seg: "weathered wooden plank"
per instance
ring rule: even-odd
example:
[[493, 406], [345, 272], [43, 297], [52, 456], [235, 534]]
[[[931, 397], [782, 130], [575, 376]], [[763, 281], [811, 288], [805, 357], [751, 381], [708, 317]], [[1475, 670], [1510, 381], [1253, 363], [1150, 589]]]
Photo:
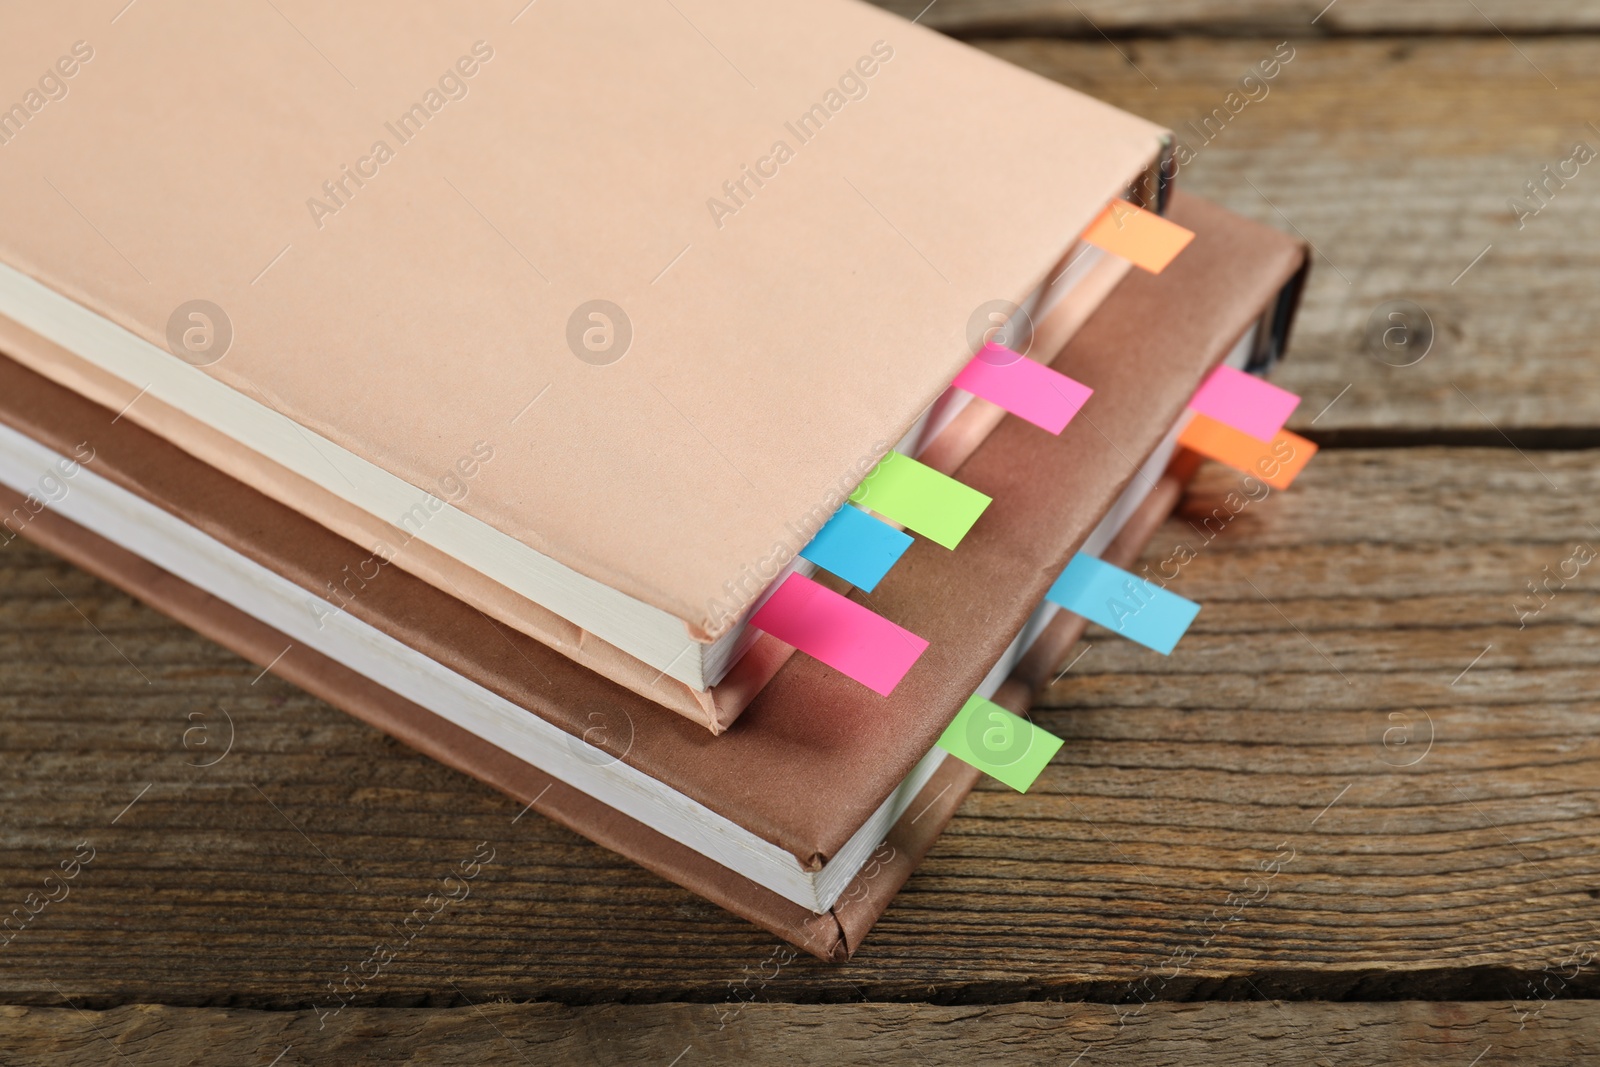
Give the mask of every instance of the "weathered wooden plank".
[[843, 1063], [917, 1064], [921, 1067], [1069, 1063], [1162, 1067], [1262, 1063], [1466, 1067], [1475, 1063], [1582, 1064], [1600, 1054], [1600, 1019], [1585, 1003], [1555, 1002], [1526, 1017], [1500, 1003], [1289, 1004], [1257, 1003], [1150, 1005], [1137, 1014], [1103, 1005], [1054, 1003], [948, 1006], [865, 1003], [819, 1006], [755, 1003], [724, 1024], [711, 1006], [695, 1004], [609, 1005], [575, 1008], [546, 1004], [489, 1004], [434, 1010], [354, 1009], [320, 1029], [312, 1013], [135, 1006], [95, 1014], [62, 1008], [0, 1008], [0, 1056], [7, 1062], [46, 1062], [64, 1067], [119, 1062], [172, 1065], [349, 1063], [441, 1067], [490, 1063], [550, 1063], [591, 1067], [773, 1065], [833, 1067]]
[[[1103, 1000], [1282, 997], [1539, 998], [1550, 981], [1563, 997], [1600, 994], [1600, 967], [1573, 964], [1600, 941], [1600, 656], [1592, 637], [1600, 603], [1590, 565], [1520, 631], [1512, 605], [1528, 581], [1600, 538], [1587, 516], [1600, 476], [1591, 453], [1412, 449], [1324, 452], [1291, 490], [1247, 504], [1182, 567], [1173, 588], [1206, 604], [1193, 630], [1169, 659], [1118, 643], [1102, 631], [1034, 715], [1069, 744], [1026, 797], [995, 786], [977, 791], [852, 964], [774, 963], [775, 940], [653, 876], [384, 738], [19, 541], [0, 552], [0, 901], [18, 908], [87, 840], [95, 856], [0, 952], [0, 1002], [96, 1007], [143, 1001], [332, 1009], [342, 1002], [328, 987], [359, 971], [368, 982], [356, 1005], [413, 1006], [497, 998], [690, 1000], [723, 1004], [757, 986], [766, 1000], [1093, 998]], [[481, 841], [494, 850], [465, 901], [399, 929]], [[1226, 503], [1236, 477], [1209, 469], [1186, 510], [1196, 525]], [[1179, 519], [1159, 534], [1146, 561], [1157, 566], [1196, 531]], [[374, 944], [402, 942], [390, 962], [370, 963]]]
[[1460, 34], [1539, 34], [1578, 30], [1591, 31], [1600, 26], [1600, 11], [1580, 0], [1477, 0], [1476, 4], [1441, 0], [1265, 0], [964, 0], [873, 0], [881, 6], [948, 33], [964, 36], [1001, 35], [1063, 36], [1212, 34], [1267, 35], [1447, 33]]
[[[1600, 360], [1596, 359], [1591, 300], [1600, 287], [1600, 166], [1570, 164], [1564, 189], [1551, 182], [1547, 205], [1520, 223], [1508, 204], [1549, 167], [1559, 168], [1579, 141], [1600, 152], [1596, 46], [1585, 38], [1506, 41], [1498, 36], [1476, 39], [1293, 41], [1293, 56], [1271, 82], [1249, 83], [1250, 103], [1238, 82], [1256, 64], [1272, 60], [1279, 40], [994, 41], [982, 46], [1008, 60], [1172, 127], [1185, 147], [1179, 183], [1247, 215], [1306, 236], [1319, 252], [1291, 354], [1279, 379], [1306, 399], [1290, 426], [1315, 433], [1429, 440], [1444, 430], [1485, 444], [1504, 445], [1499, 432], [1539, 432], [1558, 442], [1589, 444], [1600, 419]], [[1377, 309], [1393, 300], [1413, 300], [1431, 317], [1433, 342], [1424, 359], [1403, 367], [1417, 349], [1387, 353], [1380, 345], [1388, 318]]]

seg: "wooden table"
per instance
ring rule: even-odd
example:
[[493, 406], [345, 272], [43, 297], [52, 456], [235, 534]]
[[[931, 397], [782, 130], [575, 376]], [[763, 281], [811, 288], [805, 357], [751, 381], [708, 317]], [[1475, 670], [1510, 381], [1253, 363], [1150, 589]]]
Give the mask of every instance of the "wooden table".
[[[1507, 201], [1580, 140], [1600, 148], [1600, 7], [1557, 0], [1340, 0], [1316, 17], [1326, 0], [942, 0], [921, 19], [1024, 66], [1180, 129], [1213, 111], [1249, 66], [1289, 39], [1295, 54], [1276, 81], [1204, 145], [1180, 179], [1188, 187], [1312, 241], [1318, 260], [1283, 383], [1306, 397], [1292, 426], [1325, 448], [1292, 491], [1248, 507], [1186, 565], [1176, 588], [1207, 607], [1170, 660], [1096, 637], [1035, 714], [1069, 744], [1027, 796], [988, 784], [973, 795], [852, 964], [766, 966], [774, 938], [679, 889], [389, 740], [21, 541], [0, 552], [0, 880], [9, 910], [87, 840], [95, 852], [70, 889], [0, 953], [0, 1061], [7, 1063], [784, 1063], [1427, 1063], [1573, 1062], [1596, 1055], [1600, 1024], [1585, 1002], [1600, 993], [1600, 562], [1581, 571], [1534, 615], [1527, 587], [1600, 538], [1600, 368], [1594, 336], [1600, 281], [1600, 164], [1586, 168], [1520, 229]], [[333, 982], [481, 840], [495, 851], [471, 898], [431, 924], [358, 1005], [321, 1018]], [[1421, 362], [1397, 367], [1374, 358], [1368, 318], [1392, 299], [1414, 300], [1432, 318], [1432, 346]], [[1213, 468], [1190, 494], [1188, 516], [1208, 515], [1234, 480]], [[1198, 536], [1182, 516], [1157, 535], [1152, 558]], [[732, 987], [759, 973], [757, 1001], [741, 1007]], [[232, 716], [232, 751], [209, 767], [227, 731], [215, 708]]]

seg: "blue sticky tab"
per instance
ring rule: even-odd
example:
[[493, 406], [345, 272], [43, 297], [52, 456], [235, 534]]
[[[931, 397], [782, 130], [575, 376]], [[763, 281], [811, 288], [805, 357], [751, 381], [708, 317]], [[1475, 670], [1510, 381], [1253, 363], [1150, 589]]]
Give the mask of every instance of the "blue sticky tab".
[[801, 556], [866, 592], [871, 592], [914, 540], [911, 536], [846, 503], [832, 517], [801, 552]]
[[1079, 552], [1046, 594], [1047, 599], [1142, 645], [1168, 655], [1199, 612], [1200, 605], [1166, 590], [1117, 567]]

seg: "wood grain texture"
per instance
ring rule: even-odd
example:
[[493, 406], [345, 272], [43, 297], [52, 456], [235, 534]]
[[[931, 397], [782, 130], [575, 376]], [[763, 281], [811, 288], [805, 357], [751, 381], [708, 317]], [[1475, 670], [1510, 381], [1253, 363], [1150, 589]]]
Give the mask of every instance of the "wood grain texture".
[[1136, 1016], [1106, 1006], [1047, 1002], [971, 1007], [869, 1003], [823, 1006], [754, 1003], [724, 1025], [705, 1004], [571, 1006], [490, 1003], [446, 1010], [356, 1009], [322, 1027], [313, 1013], [140, 1006], [93, 1013], [63, 1008], [0, 1008], [0, 1062], [73, 1066], [117, 1062], [184, 1067], [224, 1063], [287, 1066], [323, 1063], [444, 1067], [490, 1063], [558, 1064], [591, 1067], [769, 1065], [832, 1067], [842, 1063], [945, 1065], [1119, 1064], [1128, 1067], [1228, 1067], [1240, 1063], [1466, 1067], [1474, 1063], [1570, 1064], [1600, 1055], [1600, 1018], [1582, 1004], [1556, 1003], [1525, 1019], [1502, 1003], [1289, 1004], [1260, 1002], [1228, 1004], [1152, 1005]]
[[1600, 928], [1600, 654], [1590, 636], [1600, 608], [1593, 565], [1520, 630], [1513, 605], [1528, 581], [1570, 556], [1573, 541], [1600, 542], [1587, 517], [1600, 482], [1594, 454], [1494, 450], [1327, 451], [1291, 490], [1244, 506], [1208, 544], [1193, 527], [1227, 504], [1236, 476], [1210, 468], [1146, 559], [1157, 566], [1186, 540], [1194, 551], [1172, 588], [1206, 604], [1192, 632], [1168, 659], [1099, 635], [1034, 715], [1068, 745], [1026, 796], [989, 784], [974, 794], [851, 965], [773, 964], [774, 939], [608, 853], [392, 742], [19, 541], [0, 552], [0, 796], [0, 898], [17, 907], [86, 839], [96, 851], [61, 901], [46, 905], [0, 952], [0, 1002], [97, 1007], [136, 1002], [334, 1009], [330, 990], [398, 931], [445, 874], [486, 841], [495, 852], [467, 899], [427, 921], [354, 1000], [355, 1006], [459, 1005], [503, 997], [568, 1001], [679, 1000], [725, 1005], [757, 988], [762, 1000], [978, 1002], [1042, 997], [1115, 1001], [1284, 998], [1542, 999], [1600, 994]]
[[1179, 34], [1255, 35], [1420, 34], [1540, 34], [1600, 28], [1600, 10], [1581, 0], [1476, 0], [1476, 5], [1449, 0], [1283, 0], [1009, 0], [877, 0], [873, 1], [885, 8], [929, 26], [957, 36], [998, 35], [1073, 36], [1098, 39], [1101, 34], [1158, 37]]
[[[1507, 202], [1581, 140], [1600, 148], [1595, 40], [1600, 8], [1570, 0], [1337, 0], [940, 0], [920, 18], [1013, 62], [1174, 127], [1192, 151], [1184, 186], [1314, 242], [1318, 258], [1283, 383], [1306, 397], [1291, 425], [1327, 444], [1492, 445], [1324, 450], [1293, 490], [1239, 507], [1237, 477], [1210, 468], [1146, 555], [1150, 566], [1185, 558], [1172, 588], [1206, 606], [1172, 658], [1149, 655], [1099, 630], [1033, 715], [1069, 743], [1027, 796], [982, 786], [849, 966], [775, 962], [775, 939], [385, 738], [20, 541], [0, 551], [0, 915], [36, 912], [0, 940], [0, 1063], [598, 1063], [1074, 1062], [1135, 1064], [1591, 1062], [1600, 1043], [1587, 999], [1600, 995], [1600, 562], [1535, 600], [1528, 589], [1599, 538], [1600, 452], [1510, 450], [1600, 445], [1600, 372], [1590, 328], [1600, 277], [1600, 173], [1588, 165], [1520, 228]], [[1385, 366], [1367, 337], [1374, 308], [1405, 297], [1432, 316], [1434, 346], [1415, 366]], [[495, 851], [467, 898], [418, 925], [416, 908], [483, 841]], [[1242, 75], [1288, 38], [1296, 52], [1264, 97], [1216, 120]], [[368, 960], [377, 942], [406, 943], [346, 1008], [331, 987]], [[95, 856], [67, 883], [59, 878], [82, 841]], [[926, 0], [884, 4], [914, 16]]]
[[[1080, 41], [1012, 40], [978, 42], [1007, 60], [1171, 127], [1193, 155], [1177, 177], [1180, 184], [1252, 218], [1304, 235], [1318, 251], [1290, 354], [1276, 379], [1305, 398], [1290, 428], [1350, 444], [1456, 442], [1505, 446], [1502, 430], [1519, 443], [1591, 446], [1600, 423], [1600, 361], [1595, 358], [1592, 297], [1600, 288], [1600, 159], [1584, 167], [1520, 228], [1508, 202], [1581, 141], [1600, 153], [1600, 67], [1592, 38], [1507, 40], [1505, 39], [1298, 40], [1274, 81], [1254, 88], [1256, 102], [1227, 98], [1253, 64], [1270, 59], [1280, 39]], [[1414, 300], [1431, 318], [1434, 340], [1425, 358], [1409, 367], [1378, 360], [1385, 315], [1369, 342], [1369, 322], [1381, 303]]]

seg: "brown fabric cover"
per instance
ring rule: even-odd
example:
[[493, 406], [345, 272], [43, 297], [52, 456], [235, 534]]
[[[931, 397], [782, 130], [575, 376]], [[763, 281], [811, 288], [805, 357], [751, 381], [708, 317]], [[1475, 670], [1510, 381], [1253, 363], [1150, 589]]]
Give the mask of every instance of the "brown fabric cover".
[[[264, 666], [316, 696], [422, 752], [493, 787], [605, 847], [751, 921], [826, 961], [848, 960], [931, 847], [979, 776], [975, 768], [948, 757], [874, 854], [881, 862], [867, 866], [827, 914], [814, 914], [512, 756], [459, 727], [312, 650], [297, 645], [283, 652], [290, 639], [237, 609], [47, 509], [25, 526], [21, 534], [242, 656]], [[1167, 479], [1104, 556], [1112, 562], [1128, 565], [1170, 508], [1180, 487]], [[1019, 713], [1026, 711], [1032, 690], [1012, 679], [996, 695], [997, 702]], [[23, 502], [18, 493], [0, 485], [0, 509], [8, 513]]]
[[[1160, 277], [1132, 271], [1053, 363], [1097, 392], [1059, 438], [1008, 416], [957, 471], [962, 480], [995, 500], [955, 552], [919, 538], [873, 593], [851, 595], [931, 642], [892, 696], [883, 698], [805, 655], [790, 658], [721, 737], [595, 674], [404, 571], [386, 566], [349, 601], [347, 611], [578, 737], [601, 716], [631, 729], [625, 761], [792, 853], [813, 869], [835, 853], [924, 755], [1018, 630], [1048, 587], [1175, 420], [1196, 386], [1265, 308], [1304, 259], [1301, 244], [1195, 198], [1179, 196], [1171, 215], [1198, 236]], [[313, 592], [360, 570], [370, 553], [124, 420], [12, 363], [0, 360], [0, 419], [63, 453], [87, 439], [98, 452], [91, 468]]]

